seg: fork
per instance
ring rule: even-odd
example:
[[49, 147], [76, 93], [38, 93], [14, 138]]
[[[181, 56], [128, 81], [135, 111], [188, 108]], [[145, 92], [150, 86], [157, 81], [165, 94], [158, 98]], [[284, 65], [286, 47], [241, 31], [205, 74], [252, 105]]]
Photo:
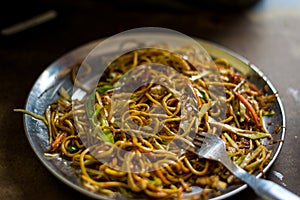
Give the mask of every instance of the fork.
[[281, 186], [271, 181], [259, 178], [255, 176], [248, 173], [233, 162], [228, 156], [226, 150], [225, 143], [219, 136], [202, 132], [198, 132], [193, 141], [194, 147], [190, 147], [189, 151], [193, 152], [199, 156], [204, 158], [217, 161], [221, 163], [235, 176], [244, 182], [248, 185], [254, 190], [257, 195], [264, 199], [269, 200], [281, 199], [292, 200], [300, 200], [300, 197]]

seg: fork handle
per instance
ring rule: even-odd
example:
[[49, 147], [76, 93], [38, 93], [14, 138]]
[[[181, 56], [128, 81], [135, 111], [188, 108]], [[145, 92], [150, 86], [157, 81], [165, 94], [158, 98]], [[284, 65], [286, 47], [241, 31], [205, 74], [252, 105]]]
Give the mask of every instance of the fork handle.
[[[237, 177], [246, 183], [254, 190], [257, 195], [266, 200], [300, 200], [300, 197], [281, 186], [271, 181], [259, 178], [255, 176], [248, 173], [244, 170], [232, 162], [228, 162], [226, 167]], [[233, 164], [228, 164], [231, 163]]]
[[[263, 198], [268, 200], [271, 199], [277, 199], [296, 200], [300, 200], [300, 197], [295, 194], [291, 192], [285, 188], [271, 181], [263, 179], [257, 178], [255, 177], [259, 183], [261, 187], [255, 189], [256, 194]], [[251, 186], [252, 188], [254, 187], [252, 186]]]
[[245, 182], [254, 190], [256, 194], [264, 199], [269, 200], [276, 200], [280, 199], [284, 200], [300, 200], [300, 197], [295, 194], [291, 192], [285, 188], [271, 181], [255, 177], [256, 176], [252, 175], [248, 174], [250, 175], [245, 176], [244, 181]]

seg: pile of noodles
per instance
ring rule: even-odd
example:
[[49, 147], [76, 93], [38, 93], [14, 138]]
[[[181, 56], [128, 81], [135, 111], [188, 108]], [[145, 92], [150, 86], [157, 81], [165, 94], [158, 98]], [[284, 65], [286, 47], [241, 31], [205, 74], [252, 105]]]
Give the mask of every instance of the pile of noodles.
[[[262, 143], [263, 138], [272, 138], [263, 122], [263, 116], [275, 114], [270, 105], [276, 99], [275, 95], [266, 95], [252, 84], [242, 75], [234, 70], [227, 60], [221, 58], [213, 60], [219, 71], [218, 79], [210, 70], [210, 64], [205, 65], [200, 63], [190, 61], [179, 54], [152, 48], [133, 51], [119, 57], [107, 68], [99, 82], [96, 90], [90, 92], [89, 98], [73, 102], [64, 89], [60, 90], [59, 98], [49, 106], [45, 113], [45, 117], [36, 116], [47, 124], [49, 130], [51, 150], [45, 154], [63, 157], [72, 161], [72, 166], [80, 168], [82, 184], [90, 190], [104, 194], [113, 195], [118, 192], [129, 197], [174, 198], [181, 198], [183, 192], [190, 192], [193, 185], [201, 186], [204, 190], [201, 195], [213, 194], [217, 195], [229, 186], [239, 181], [220, 163], [198, 157], [192, 153], [178, 148], [182, 144], [192, 142], [191, 132], [203, 131], [213, 134], [219, 129], [221, 138], [225, 142], [228, 155], [236, 164], [250, 173], [263, 169], [270, 159], [271, 152]], [[117, 83], [124, 74], [137, 66], [150, 64], [155, 63], [169, 66], [184, 75], [187, 84], [195, 96], [200, 111], [198, 116], [191, 119], [182, 119], [181, 104], [176, 94], [166, 87], [152, 82], [142, 85], [132, 93], [119, 93], [116, 99], [125, 96], [128, 100], [120, 110], [127, 108], [125, 112], [111, 114], [113, 93], [118, 87]], [[156, 72], [144, 66], [139, 76], [131, 77], [139, 81], [149, 78], [175, 82], [168, 76]], [[211, 91], [218, 86], [224, 87], [225, 94], [223, 98], [219, 98]], [[75, 65], [71, 73], [74, 81], [79, 64]], [[103, 157], [109, 158], [107, 162], [100, 162]], [[83, 144], [83, 140], [90, 144], [88, 148]], [[221, 105], [225, 105], [225, 111], [221, 112]], [[187, 120], [189, 121], [183, 126], [179, 125]], [[131, 127], [133, 122], [138, 129]], [[164, 112], [159, 111], [158, 107], [163, 108]], [[77, 86], [82, 86], [78, 81]], [[121, 122], [121, 126], [115, 123]]]

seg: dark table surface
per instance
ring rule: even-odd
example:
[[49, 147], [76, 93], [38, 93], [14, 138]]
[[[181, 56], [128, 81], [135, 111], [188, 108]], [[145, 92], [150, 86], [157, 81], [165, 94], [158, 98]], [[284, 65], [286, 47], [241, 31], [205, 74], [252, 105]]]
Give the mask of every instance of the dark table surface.
[[[286, 138], [281, 152], [278, 158], [267, 174], [267, 178], [287, 188], [300, 196], [300, 175], [299, 171], [300, 161], [299, 139], [300, 93], [299, 75], [300, 55], [300, 3], [296, 0], [263, 0], [250, 7], [241, 9], [233, 9], [216, 6], [205, 7], [190, 0], [188, 4], [178, 0], [172, 4], [168, 1], [147, 1], [142, 4], [137, 1], [102, 3], [102, 1], [92, 0], [79, 1], [63, 0], [26, 1], [26, 3], [13, 0], [3, 7], [0, 21], [2, 28], [6, 27], [35, 13], [45, 10], [54, 9], [58, 14], [55, 20], [13, 35], [1, 35], [0, 42], [0, 135], [0, 199], [89, 199], [65, 185], [57, 179], [43, 166], [35, 155], [28, 142], [23, 128], [22, 115], [14, 113], [12, 109], [24, 107], [28, 93], [37, 78], [49, 64], [64, 54], [79, 46], [96, 39], [113, 35], [126, 30], [139, 27], [152, 26], [174, 29], [190, 36], [208, 40], [222, 45], [244, 56], [261, 68], [274, 84], [277, 89], [285, 107], [287, 124]], [[249, 188], [241, 192], [230, 199], [260, 199]]]

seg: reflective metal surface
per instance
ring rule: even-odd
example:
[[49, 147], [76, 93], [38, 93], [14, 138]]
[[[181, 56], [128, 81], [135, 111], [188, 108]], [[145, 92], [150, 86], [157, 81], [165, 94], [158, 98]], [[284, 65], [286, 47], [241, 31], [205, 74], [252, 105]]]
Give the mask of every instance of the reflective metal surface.
[[[49, 104], [57, 98], [57, 92], [61, 86], [71, 92], [73, 87], [69, 76], [61, 76], [69, 70], [72, 65], [83, 60], [88, 53], [97, 45], [99, 41], [94, 41], [75, 50], [63, 56], [49, 66], [40, 76], [35, 83], [28, 97], [25, 109], [34, 113], [42, 115]], [[51, 173], [67, 185], [88, 196], [99, 199], [112, 199], [103, 195], [94, 193], [89, 191], [82, 186], [79, 176], [78, 176], [80, 172], [71, 167], [69, 162], [60, 158], [55, 158], [49, 159], [45, 158], [43, 154], [49, 150], [48, 134], [46, 126], [41, 122], [29, 116], [24, 116], [24, 124], [27, 137], [34, 151], [40, 160]], [[239, 71], [248, 77], [256, 85], [260, 88], [266, 85], [269, 87], [268, 93], [276, 93], [276, 90], [266, 76], [254, 65], [244, 58], [222, 47], [205, 41], [199, 40], [199, 42], [212, 57], [220, 57], [228, 59], [231, 64]], [[278, 126], [285, 127], [285, 116], [282, 104], [280, 98], [278, 97], [274, 107], [276, 114], [273, 116], [268, 118], [266, 122], [272, 122], [273, 126], [268, 126], [268, 129], [272, 134]], [[213, 199], [223, 199], [231, 196], [246, 188], [246, 185], [237, 185], [235, 186], [231, 186], [219, 196]], [[278, 155], [282, 146], [282, 142], [271, 145], [268, 145], [268, 148], [273, 150], [272, 158], [269, 164], [264, 168], [264, 172], [266, 172], [274, 162]], [[279, 133], [273, 134], [273, 138], [274, 140], [284, 139], [285, 130], [283, 127]], [[117, 195], [116, 199], [127, 199], [121, 195]]]

